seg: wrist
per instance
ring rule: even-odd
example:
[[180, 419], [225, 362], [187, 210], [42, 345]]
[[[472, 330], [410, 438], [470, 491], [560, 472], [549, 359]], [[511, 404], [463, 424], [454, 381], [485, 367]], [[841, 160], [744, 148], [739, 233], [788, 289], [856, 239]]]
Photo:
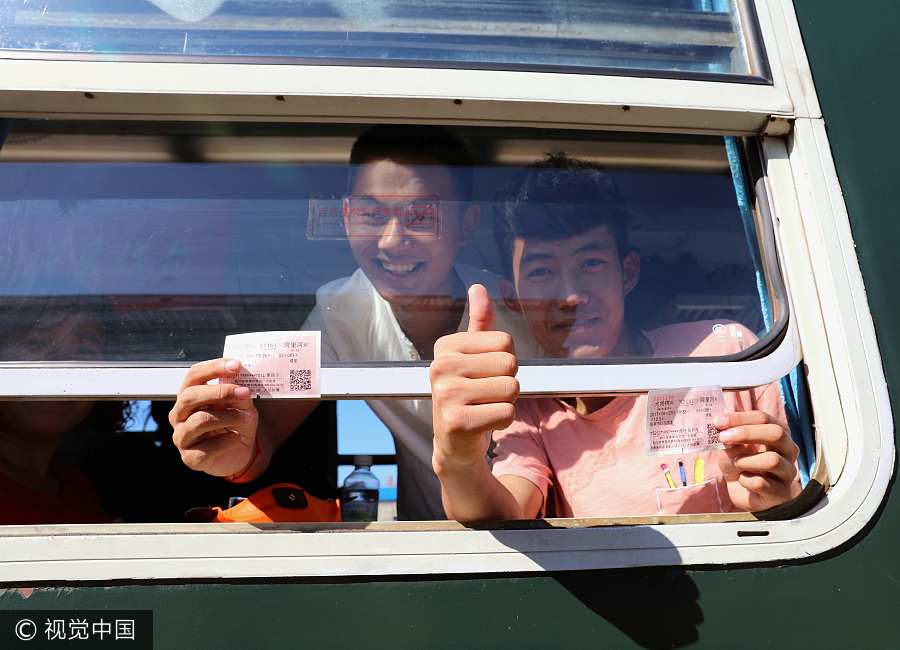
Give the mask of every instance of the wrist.
[[438, 477], [442, 479], [446, 479], [458, 476], [469, 476], [480, 471], [489, 471], [486, 451], [481, 449], [473, 450], [448, 450], [436, 444], [432, 456], [432, 467]]
[[242, 469], [235, 473], [224, 477], [228, 481], [234, 483], [246, 483], [251, 481], [258, 477], [262, 472], [259, 468], [261, 460], [265, 460], [265, 466], [269, 462], [263, 458], [263, 451], [259, 436], [255, 436], [253, 451], [249, 461]]

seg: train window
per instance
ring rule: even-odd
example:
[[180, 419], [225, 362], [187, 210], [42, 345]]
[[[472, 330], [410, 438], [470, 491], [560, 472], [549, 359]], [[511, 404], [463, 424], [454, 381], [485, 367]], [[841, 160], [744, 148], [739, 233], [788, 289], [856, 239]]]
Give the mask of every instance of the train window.
[[757, 28], [752, 2], [725, 0], [643, 0], [639, 2], [509, 1], [487, 5], [470, 1], [339, 0], [316, 3], [267, 3], [214, 0], [187, 3], [176, 0], [125, 0], [114, 7], [57, 0], [36, 6], [5, 0], [1, 3], [6, 23], [0, 46], [14, 55], [77, 56], [100, 60], [120, 60], [124, 56], [137, 60], [225, 61], [234, 60], [451, 67], [590, 72], [662, 73], [680, 77], [722, 75], [764, 82], [768, 70], [756, 39]]
[[[425, 127], [317, 127], [47, 123], [16, 121], [0, 154], [0, 206], [7, 263], [0, 290], [6, 341], [0, 352], [1, 373], [61, 364], [59, 382], [74, 368], [116, 365], [122, 375], [119, 390], [132, 396], [172, 394], [179, 369], [166, 370], [169, 384], [154, 383], [140, 368], [180, 365], [221, 356], [224, 336], [242, 332], [308, 329], [322, 331], [323, 395], [428, 396], [427, 368], [435, 338], [467, 322], [466, 286], [481, 282], [489, 291], [500, 328], [513, 335], [522, 364], [523, 391], [536, 394], [599, 390], [617, 391], [715, 383], [736, 387], [761, 384], [787, 374], [796, 355], [767, 211], [753, 210], [738, 140], [707, 137], [625, 137], [608, 134]], [[563, 305], [574, 286], [607, 273], [618, 268], [618, 293], [598, 294], [581, 306]], [[621, 373], [597, 384], [596, 364], [628, 369]], [[525, 195], [522, 182], [532, 176], [553, 189]], [[554, 252], [560, 243], [572, 244], [578, 267]], [[410, 159], [410, 151], [428, 141], [434, 158]], [[384, 364], [405, 372], [384, 383]], [[26, 390], [26, 383], [14, 382], [6, 391]]]
[[[1, 496], [15, 495], [7, 480], [22, 484], [21, 452], [38, 438], [49, 483], [25, 473], [25, 487], [70, 500], [65, 518], [10, 521], [0, 531], [0, 581], [229, 578], [532, 571], [658, 565], [782, 561], [827, 551], [855, 536], [876, 512], [893, 468], [892, 424], [876, 339], [823, 123], [790, 3], [711, 0], [567, 3], [497, 3], [468, 13], [465, 3], [122, 2], [113, 13], [103, 3], [0, 3], [0, 132], [6, 137], [0, 152], [0, 458]], [[632, 405], [628, 418], [659, 388], [722, 386], [722, 400], [779, 411], [796, 439], [803, 492], [780, 504], [739, 502], [706, 483], [720, 467], [715, 458], [678, 449], [670, 461], [608, 462], [610, 449], [550, 449], [546, 460], [563, 470], [538, 503], [539, 518], [472, 525], [430, 520], [444, 506], [433, 467], [429, 367], [434, 334], [467, 326], [465, 284], [484, 283], [496, 322], [515, 339], [523, 404], [554, 403], [569, 416], [588, 400]], [[188, 470], [172, 442], [171, 403], [191, 363], [218, 356], [228, 333], [306, 329], [322, 332], [321, 402], [253, 480], [240, 484]], [[385, 508], [369, 523], [334, 522], [340, 483], [355, 465], [373, 463]], [[588, 510], [564, 498], [567, 490], [623, 491], [638, 477], [649, 496], [635, 509]], [[315, 507], [315, 522], [259, 523], [256, 490], [278, 511]], [[498, 432], [490, 456], [507, 470], [523, 452]], [[413, 156], [389, 157], [410, 124], [426, 135]], [[374, 132], [377, 145], [354, 157], [354, 143]], [[260, 399], [259, 412], [297, 403]], [[184, 522], [185, 505], [208, 506]], [[569, 185], [571, 168], [591, 183]], [[586, 282], [604, 289], [583, 299]]]

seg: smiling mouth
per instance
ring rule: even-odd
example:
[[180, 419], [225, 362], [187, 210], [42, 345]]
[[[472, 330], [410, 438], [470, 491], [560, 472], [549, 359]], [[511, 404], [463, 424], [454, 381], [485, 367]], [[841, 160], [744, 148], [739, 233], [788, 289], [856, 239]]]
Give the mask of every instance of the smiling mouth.
[[425, 262], [398, 263], [388, 262], [380, 259], [376, 259], [375, 262], [384, 272], [390, 275], [400, 277], [409, 275], [418, 271], [425, 266]]
[[566, 321], [553, 326], [553, 330], [560, 330], [568, 332], [580, 330], [584, 330], [592, 328], [600, 323], [601, 320], [598, 316], [586, 319], [581, 319], [573, 321]]

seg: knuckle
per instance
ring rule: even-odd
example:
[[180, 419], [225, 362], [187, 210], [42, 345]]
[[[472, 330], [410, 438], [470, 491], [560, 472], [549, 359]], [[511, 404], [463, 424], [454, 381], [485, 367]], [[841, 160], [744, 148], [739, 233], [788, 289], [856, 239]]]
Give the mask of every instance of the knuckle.
[[180, 450], [183, 439], [185, 434], [183, 424], [178, 425], [173, 427], [173, 431], [171, 436], [173, 444]]
[[202, 429], [207, 428], [214, 424], [218, 423], [218, 418], [206, 411], [198, 411], [189, 418], [190, 423], [197, 429]]
[[504, 429], [511, 425], [515, 417], [515, 407], [511, 404], [502, 404], [498, 410], [498, 419], [495, 426], [500, 429]]
[[430, 374], [432, 378], [438, 378], [445, 376], [457, 374], [459, 363], [458, 354], [454, 353], [446, 353], [435, 358], [432, 363], [430, 369]]
[[517, 359], [515, 355], [504, 351], [500, 357], [499, 365], [500, 367], [500, 372], [505, 375], [513, 376], [517, 373], [518, 367]]
[[498, 347], [505, 351], [510, 352], [513, 350], [514, 343], [513, 342], [513, 338], [508, 332], [499, 331], [497, 334], [497, 339]]
[[446, 377], [441, 377], [432, 386], [432, 399], [443, 402], [453, 401], [458, 395], [460, 391], [458, 383]]
[[442, 417], [448, 431], [452, 433], [457, 433], [463, 431], [466, 426], [467, 419], [465, 411], [462, 407], [446, 408], [442, 415]]
[[512, 402], [518, 397], [519, 389], [519, 382], [513, 377], [503, 377], [503, 397], [508, 401]]
[[439, 357], [446, 353], [449, 344], [447, 334], [437, 339], [434, 345], [434, 360], [437, 361]]
[[785, 430], [781, 428], [778, 424], [768, 424], [765, 429], [767, 436], [772, 442], [776, 442], [786, 436]]
[[205, 460], [205, 453], [195, 450], [180, 450], [181, 461], [188, 467], [195, 470], [199, 470], [203, 467]]
[[761, 491], [767, 488], [767, 481], [763, 477], [757, 476], [747, 476], [745, 479], [745, 486], [749, 489], [753, 491]]

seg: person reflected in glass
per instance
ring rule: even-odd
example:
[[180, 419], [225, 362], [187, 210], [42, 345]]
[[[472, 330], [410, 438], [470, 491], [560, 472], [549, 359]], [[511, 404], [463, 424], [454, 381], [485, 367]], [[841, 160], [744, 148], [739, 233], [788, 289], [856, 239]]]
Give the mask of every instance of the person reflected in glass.
[[[0, 400], [0, 525], [105, 523], [109, 520], [91, 483], [79, 468], [66, 460], [65, 455], [77, 455], [77, 450], [97, 436], [116, 433], [129, 419], [130, 403], [120, 401], [80, 401]], [[86, 313], [55, 313], [48, 309], [21, 335], [11, 331], [3, 350], [3, 359], [22, 361], [98, 359], [99, 331], [95, 318]]]
[[[435, 432], [434, 469], [442, 484], [443, 503], [449, 517], [468, 522], [539, 517], [549, 511], [560, 517], [606, 517], [764, 510], [786, 502], [801, 492], [797, 468], [798, 449], [789, 434], [777, 384], [725, 393], [726, 410], [713, 421], [726, 448], [662, 457], [647, 452], [647, 396], [518, 399], [517, 352], [511, 337], [493, 326], [493, 309], [482, 287], [469, 290], [470, 330], [441, 338], [436, 344], [431, 376]], [[509, 303], [519, 308], [547, 356], [565, 359], [709, 356], [736, 354], [756, 340], [752, 333], [739, 325], [741, 336], [721, 336], [710, 321], [672, 324], [644, 332], [628, 326], [624, 303], [640, 278], [640, 257], [628, 244], [627, 213], [612, 179], [597, 166], [555, 154], [529, 168], [505, 204], [502, 246], [506, 253]], [[484, 460], [492, 441], [493, 467]]]
[[[382, 126], [371, 127], [356, 140], [350, 156], [349, 195], [342, 204], [344, 224], [351, 249], [359, 267], [352, 275], [329, 283], [317, 290], [316, 305], [301, 329], [322, 331], [322, 361], [416, 361], [431, 358], [435, 342], [442, 335], [467, 329], [466, 289], [476, 282], [487, 287], [492, 296], [499, 296], [498, 278], [486, 271], [458, 262], [458, 254], [471, 240], [480, 222], [479, 206], [472, 201], [473, 157], [467, 146], [451, 132], [438, 126]], [[175, 443], [188, 467], [236, 482], [247, 482], [263, 474], [274, 452], [315, 406], [315, 402], [265, 401], [254, 407], [249, 391], [230, 382], [241, 369], [238, 360], [216, 359], [196, 364], [189, 370], [170, 415]], [[427, 400], [369, 400], [369, 405], [392, 433], [398, 457], [398, 519], [444, 519], [438, 482], [431, 468], [432, 444], [431, 406]], [[496, 326], [514, 335], [524, 352], [531, 339], [522, 317], [499, 301], [495, 307]], [[219, 385], [206, 385], [215, 378]]]

